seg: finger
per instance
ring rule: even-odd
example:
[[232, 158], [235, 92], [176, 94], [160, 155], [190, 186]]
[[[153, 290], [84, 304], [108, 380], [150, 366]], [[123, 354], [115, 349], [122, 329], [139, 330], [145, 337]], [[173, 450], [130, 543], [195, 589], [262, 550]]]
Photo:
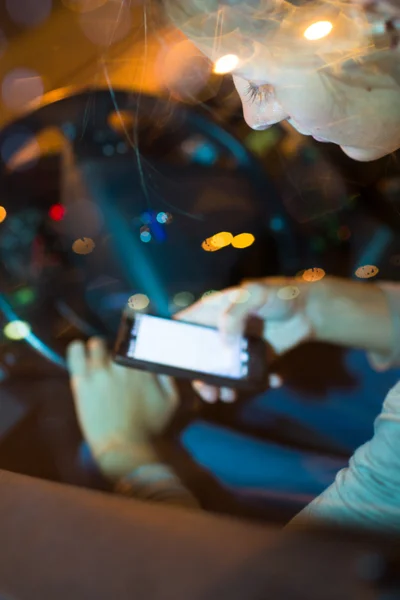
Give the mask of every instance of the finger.
[[88, 356], [91, 369], [101, 369], [107, 366], [110, 360], [108, 351], [104, 340], [98, 337], [93, 337], [89, 339], [87, 344]]
[[200, 381], [194, 381], [193, 386], [195, 390], [204, 401], [208, 403], [216, 403], [218, 399], [219, 391], [216, 387], [208, 385]]
[[220, 390], [220, 394], [219, 394], [221, 401], [227, 403], [231, 403], [235, 402], [236, 398], [236, 394], [235, 390], [229, 388], [223, 387]]
[[213, 326], [217, 326], [221, 314], [230, 306], [231, 302], [230, 296], [233, 291], [240, 288], [231, 288], [220, 292], [216, 292], [198, 301], [189, 307], [175, 314], [173, 318], [202, 325]]
[[88, 374], [88, 363], [87, 359], [85, 346], [83, 342], [79, 340], [76, 340], [69, 344], [67, 351], [67, 367], [71, 377], [77, 377], [84, 376]]

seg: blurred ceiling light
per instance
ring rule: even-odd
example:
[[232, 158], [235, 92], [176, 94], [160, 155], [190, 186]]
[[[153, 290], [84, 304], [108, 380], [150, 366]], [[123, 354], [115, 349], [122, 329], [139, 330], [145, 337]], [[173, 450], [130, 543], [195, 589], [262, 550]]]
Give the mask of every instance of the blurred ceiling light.
[[233, 247], [240, 249], [242, 249], [246, 248], [250, 246], [254, 243], [255, 239], [255, 238], [252, 234], [248, 233], [243, 233], [234, 237], [231, 243]]
[[216, 74], [223, 75], [231, 72], [236, 69], [239, 63], [239, 56], [232, 54], [227, 54], [218, 59], [214, 64], [213, 71]]
[[314, 23], [307, 28], [304, 33], [304, 37], [308, 40], [311, 41], [319, 40], [329, 35], [333, 28], [333, 24], [328, 21], [321, 21]]
[[30, 325], [23, 321], [15, 320], [8, 323], [4, 328], [4, 334], [8, 339], [16, 341], [22, 340], [29, 336], [31, 329]]
[[132, 309], [137, 310], [143, 310], [149, 306], [150, 302], [149, 298], [144, 294], [139, 294], [141, 293], [133, 295], [129, 298], [128, 303], [128, 304]]
[[4, 221], [6, 219], [7, 213], [6, 209], [2, 206], [0, 206], [0, 223]]

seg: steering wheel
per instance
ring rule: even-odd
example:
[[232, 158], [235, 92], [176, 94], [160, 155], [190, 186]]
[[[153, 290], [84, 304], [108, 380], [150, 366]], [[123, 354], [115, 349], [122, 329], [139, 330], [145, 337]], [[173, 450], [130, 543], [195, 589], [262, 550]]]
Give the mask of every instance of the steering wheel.
[[[0, 253], [2, 290], [0, 296], [0, 307], [7, 320], [23, 320], [34, 324], [26, 340], [32, 347], [58, 366], [65, 367], [63, 352], [66, 338], [50, 329], [51, 313], [62, 316], [72, 335], [114, 334], [122, 308], [131, 294], [139, 293], [148, 297], [159, 315], [168, 316], [177, 308], [172, 301], [182, 289], [193, 301], [208, 289], [220, 289], [245, 277], [292, 272], [296, 265], [295, 236], [275, 189], [255, 157], [231, 134], [205, 112], [166, 100], [122, 90], [60, 90], [46, 96], [41, 106], [8, 125], [0, 133], [0, 190], [7, 217], [1, 227]], [[49, 128], [59, 130], [69, 145], [68, 160], [50, 158], [35, 164], [32, 160], [13, 171], [9, 168], [13, 158]], [[247, 249], [224, 248], [217, 252], [205, 252], [200, 243], [219, 231], [254, 234], [256, 242]], [[36, 301], [27, 304], [15, 299], [25, 287], [36, 295]], [[259, 272], [259, 259], [270, 267], [264, 272]], [[60, 220], [54, 219], [54, 204], [58, 205]]]

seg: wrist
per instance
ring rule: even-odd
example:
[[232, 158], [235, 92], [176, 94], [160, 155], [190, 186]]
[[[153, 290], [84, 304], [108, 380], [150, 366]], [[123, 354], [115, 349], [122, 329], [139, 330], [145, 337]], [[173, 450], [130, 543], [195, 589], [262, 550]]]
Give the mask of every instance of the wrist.
[[391, 352], [392, 346], [392, 327], [390, 311], [386, 297], [382, 290], [376, 285], [337, 278], [328, 277], [317, 287], [311, 291], [309, 305], [310, 318], [313, 324], [315, 337], [319, 341], [372, 351], [387, 353]]

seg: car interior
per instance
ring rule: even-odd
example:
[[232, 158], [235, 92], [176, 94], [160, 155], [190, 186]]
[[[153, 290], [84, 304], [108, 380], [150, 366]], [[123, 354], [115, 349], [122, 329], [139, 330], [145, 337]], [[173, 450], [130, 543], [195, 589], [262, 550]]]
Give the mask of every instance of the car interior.
[[[141, 2], [97, 1], [95, 9], [80, 13], [69, 0], [24, 2], [0, 3], [0, 76], [3, 83], [0, 116], [0, 281], [0, 469], [77, 487], [108, 490], [84, 460], [83, 442], [73, 406], [65, 360], [66, 347], [72, 340], [101, 335], [112, 349], [123, 308], [134, 293], [148, 299], [145, 308], [167, 318], [210, 292], [238, 284], [245, 279], [281, 275], [292, 277], [310, 268], [356, 280], [359, 267], [372, 264], [376, 280], [400, 281], [400, 152], [371, 163], [358, 163], [345, 156], [339, 148], [300, 135], [286, 121], [262, 132], [251, 131], [245, 122], [229, 75], [215, 75], [207, 61], [153, 10], [146, 14]], [[199, 459], [181, 443], [193, 423], [205, 447], [211, 430], [244, 437], [254, 444], [264, 441], [308, 454], [313, 461], [324, 455], [334, 466], [346, 462], [363, 438], [366, 420], [372, 426], [374, 407], [357, 408], [361, 431], [350, 430], [333, 415], [325, 434], [316, 433], [313, 424], [326, 417], [332, 389], [348, 400], [348, 411], [359, 395], [375, 389], [382, 396], [397, 373], [377, 374], [364, 358], [350, 359], [342, 348], [311, 343], [284, 356], [273, 365], [291, 399], [284, 405], [281, 395], [264, 404], [243, 396], [234, 406], [202, 403], [187, 382], [181, 381], [182, 405], [167, 437], [159, 443], [209, 511], [284, 524], [318, 491], [298, 489], [292, 471], [279, 472], [279, 485], [259, 494], [260, 481], [231, 476], [229, 442], [208, 446], [209, 458]], [[247, 247], [208, 251], [203, 242], [219, 231], [253, 234], [254, 242]], [[212, 473], [207, 469], [208, 461], [220, 461]]]

